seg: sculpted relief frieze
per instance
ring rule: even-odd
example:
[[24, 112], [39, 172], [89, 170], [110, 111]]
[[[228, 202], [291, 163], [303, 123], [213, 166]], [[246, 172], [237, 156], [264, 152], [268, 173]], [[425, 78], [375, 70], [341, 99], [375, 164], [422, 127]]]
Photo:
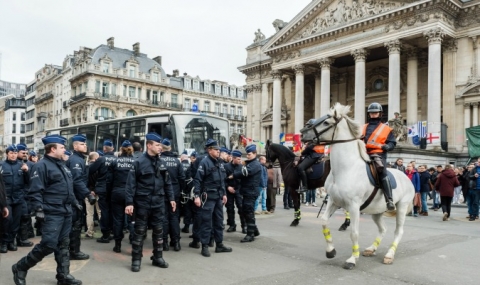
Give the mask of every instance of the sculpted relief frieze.
[[320, 32], [329, 28], [339, 26], [355, 20], [360, 19], [379, 14], [403, 6], [404, 3], [389, 2], [385, 1], [363, 0], [341, 0], [331, 4], [318, 16], [299, 33], [294, 39], [296, 40], [301, 39]]

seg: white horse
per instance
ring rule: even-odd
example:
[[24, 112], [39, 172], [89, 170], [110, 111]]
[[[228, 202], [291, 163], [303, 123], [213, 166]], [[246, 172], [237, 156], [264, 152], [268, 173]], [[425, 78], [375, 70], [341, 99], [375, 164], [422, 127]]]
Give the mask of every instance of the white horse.
[[[340, 207], [350, 212], [351, 224], [352, 256], [345, 261], [344, 269], [353, 269], [359, 256], [359, 247], [358, 243], [360, 206], [368, 199], [374, 188], [367, 176], [366, 163], [370, 161], [364, 143], [360, 138], [362, 134], [361, 126], [346, 115], [350, 112], [350, 106], [345, 106], [338, 103], [331, 109], [328, 118], [316, 127], [318, 140], [330, 144], [331, 158], [331, 171], [326, 181], [325, 186], [330, 196], [329, 202], [325, 211], [321, 218], [324, 236], [327, 243], [326, 252], [327, 259], [335, 257], [336, 253], [328, 225], [328, 221], [331, 215]], [[395, 169], [388, 169], [396, 179], [397, 186], [393, 191], [393, 200], [396, 205], [396, 212], [387, 212], [386, 204], [383, 193], [380, 189], [371, 202], [362, 212], [371, 215], [378, 228], [379, 232], [373, 244], [364, 250], [363, 256], [374, 256], [386, 232], [386, 228], [382, 218], [383, 214], [396, 216], [396, 227], [393, 241], [387, 253], [384, 257], [383, 263], [388, 264], [393, 263], [395, 252], [403, 234], [403, 226], [407, 212], [411, 211], [412, 203], [415, 191], [413, 185], [406, 175]]]

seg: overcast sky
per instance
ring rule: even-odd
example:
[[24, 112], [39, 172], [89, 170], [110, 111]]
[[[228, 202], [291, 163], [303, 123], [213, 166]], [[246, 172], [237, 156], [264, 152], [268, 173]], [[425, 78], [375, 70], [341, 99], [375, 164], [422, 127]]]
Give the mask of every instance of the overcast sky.
[[106, 39], [113, 36], [117, 47], [132, 49], [133, 43], [140, 42], [140, 50], [151, 58], [161, 55], [163, 68], [170, 75], [173, 69], [179, 69], [181, 74], [185, 72], [203, 79], [220, 80], [237, 85], [245, 85], [245, 76], [238, 71], [237, 67], [245, 64], [246, 56], [245, 48], [253, 42], [255, 30], [260, 28], [267, 38], [275, 32], [272, 23], [277, 18], [288, 22], [312, 0], [143, 0], [139, 1], [111, 0], [30, 0], [14, 1], [0, 0], [0, 53], [2, 53], [1, 72], [1, 79], [18, 83], [28, 83], [34, 79], [34, 73], [46, 64], [61, 65], [66, 55], [71, 54], [81, 46], [95, 48], [101, 44], [106, 44]]

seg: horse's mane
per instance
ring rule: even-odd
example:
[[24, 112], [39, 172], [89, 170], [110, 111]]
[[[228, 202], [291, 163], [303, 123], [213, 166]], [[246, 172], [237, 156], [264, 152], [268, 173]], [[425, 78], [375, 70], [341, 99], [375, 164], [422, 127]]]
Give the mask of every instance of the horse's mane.
[[279, 155], [279, 156], [283, 156], [287, 158], [288, 159], [292, 159], [296, 157], [294, 153], [288, 148], [280, 144], [273, 143], [269, 145], [269, 149], [273, 151]]
[[[347, 105], [343, 105], [337, 102], [330, 110], [330, 115], [338, 120], [343, 117], [347, 123], [349, 129], [353, 136], [357, 138], [361, 138], [363, 130], [361, 125], [357, 122], [351, 119], [348, 115], [351, 110], [351, 106]], [[370, 159], [366, 151], [365, 144], [362, 139], [357, 140], [360, 154], [363, 159], [369, 163]]]

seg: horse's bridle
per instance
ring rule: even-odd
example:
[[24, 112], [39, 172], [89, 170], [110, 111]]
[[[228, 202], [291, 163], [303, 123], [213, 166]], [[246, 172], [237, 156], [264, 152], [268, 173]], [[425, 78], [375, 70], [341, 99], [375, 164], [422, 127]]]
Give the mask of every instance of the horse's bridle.
[[[342, 116], [339, 118], [334, 117], [332, 118], [336, 121], [334, 123], [320, 132], [317, 132], [316, 128], [314, 128], [314, 131], [316, 135], [317, 139], [317, 143], [321, 144], [330, 145], [336, 144], [338, 143], [342, 143], [354, 141], [360, 139], [362, 139], [362, 137], [343, 140], [333, 140], [337, 127], [337, 125], [345, 118]], [[319, 140], [319, 136], [321, 135], [332, 128], [333, 126], [334, 128], [332, 136], [332, 137], [330, 141], [323, 141]], [[327, 118], [321, 122], [323, 122], [333, 116], [327, 115]]]

